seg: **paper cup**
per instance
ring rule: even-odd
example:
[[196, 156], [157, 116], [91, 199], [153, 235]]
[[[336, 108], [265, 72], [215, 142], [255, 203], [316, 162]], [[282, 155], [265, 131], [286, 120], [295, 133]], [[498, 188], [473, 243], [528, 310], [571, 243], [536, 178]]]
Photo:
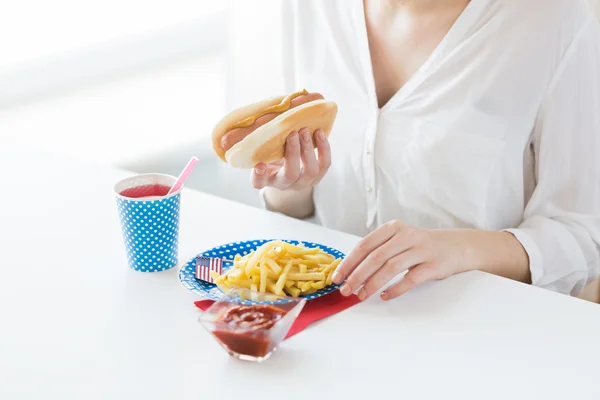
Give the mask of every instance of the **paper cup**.
[[115, 185], [114, 189], [129, 266], [134, 270], [144, 272], [155, 272], [167, 270], [177, 265], [178, 257], [178, 248], [180, 204], [180, 190], [168, 196], [135, 198], [125, 197], [121, 195], [124, 190], [148, 185], [159, 185], [172, 186], [177, 178], [169, 175], [157, 174], [143, 174], [127, 178], [120, 181]]

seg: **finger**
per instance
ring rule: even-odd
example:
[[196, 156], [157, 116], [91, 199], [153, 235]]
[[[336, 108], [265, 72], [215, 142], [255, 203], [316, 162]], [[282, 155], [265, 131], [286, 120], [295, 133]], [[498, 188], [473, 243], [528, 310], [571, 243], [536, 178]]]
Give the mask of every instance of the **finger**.
[[312, 186], [312, 182], [317, 176], [319, 172], [319, 167], [315, 153], [312, 138], [308, 128], [304, 128], [299, 131], [301, 153], [302, 169], [302, 173], [300, 179], [292, 185], [300, 189]]
[[435, 267], [430, 264], [424, 263], [408, 271], [401, 281], [393, 285], [380, 294], [383, 300], [390, 300], [400, 296], [419, 285], [428, 281], [437, 279], [437, 273]]
[[261, 189], [267, 186], [270, 178], [268, 171], [267, 165], [263, 163], [259, 163], [253, 170], [251, 174], [251, 183], [255, 189]]
[[284, 165], [284, 161], [283, 159], [281, 160], [276, 162], [270, 163], [266, 165], [267, 169], [267, 173], [272, 176], [276, 174]]
[[[337, 284], [341, 283], [370, 253], [387, 241], [400, 229], [401, 224], [396, 222], [386, 224], [372, 232], [360, 241], [357, 245], [341, 263], [332, 277], [333, 282]], [[349, 294], [352, 292], [353, 288], [348, 285], [342, 293], [346, 292]]]
[[386, 264], [389, 260], [407, 250], [410, 246], [409, 240], [400, 232], [393, 236], [386, 242], [366, 256], [352, 272], [348, 276], [345, 283], [354, 289], [361, 287], [368, 279]]
[[294, 131], [287, 137], [286, 143], [284, 161], [284, 166], [277, 175], [276, 185], [280, 188], [287, 188], [299, 178], [301, 170], [300, 146], [298, 133]]
[[314, 134], [317, 147], [319, 172], [313, 183], [315, 185], [319, 183], [322, 179], [328, 170], [331, 165], [331, 151], [329, 142], [322, 129], [318, 129]]
[[423, 262], [423, 256], [415, 249], [410, 249], [391, 258], [377, 271], [369, 278], [358, 293], [358, 296], [362, 301], [373, 295], [398, 275], [406, 270], [419, 265]]

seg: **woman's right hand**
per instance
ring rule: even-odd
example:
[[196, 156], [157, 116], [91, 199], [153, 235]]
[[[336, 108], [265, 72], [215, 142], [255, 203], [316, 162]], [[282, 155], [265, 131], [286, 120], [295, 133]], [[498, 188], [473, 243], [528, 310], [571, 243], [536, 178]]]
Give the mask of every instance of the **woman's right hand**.
[[314, 135], [318, 156], [316, 156], [311, 138], [310, 132], [307, 128], [303, 128], [298, 132], [291, 132], [287, 138], [284, 159], [279, 162], [268, 164], [261, 163], [254, 168], [251, 175], [251, 180], [254, 188], [259, 189], [270, 187], [280, 190], [288, 190], [301, 191], [312, 188], [324, 177], [331, 164], [331, 154], [330, 147], [327, 137], [321, 129], [315, 130]]

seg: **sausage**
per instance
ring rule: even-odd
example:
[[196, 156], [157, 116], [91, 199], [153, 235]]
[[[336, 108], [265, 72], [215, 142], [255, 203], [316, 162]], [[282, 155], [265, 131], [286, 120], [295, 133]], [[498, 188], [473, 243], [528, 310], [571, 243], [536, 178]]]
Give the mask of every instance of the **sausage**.
[[255, 121], [251, 126], [233, 129], [222, 136], [221, 141], [221, 146], [226, 153], [231, 147], [241, 141], [252, 132], [261, 126], [269, 122], [275, 118], [280, 114], [278, 113], [268, 113], [256, 119]]
[[321, 100], [325, 98], [320, 94], [318, 93], [307, 93], [309, 94], [299, 96], [292, 99], [290, 103], [291, 103], [290, 109], [301, 105], [312, 101]]
[[[247, 127], [237, 128], [231, 130], [222, 136], [221, 141], [221, 147], [226, 152], [232, 147], [261, 126], [264, 125], [274, 119], [282, 113], [272, 112], [274, 113], [269, 113], [257, 118], [253, 124]], [[290, 105], [290, 109], [312, 101], [323, 99], [325, 98], [319, 93], [309, 93], [309, 94], [298, 96], [291, 100]]]

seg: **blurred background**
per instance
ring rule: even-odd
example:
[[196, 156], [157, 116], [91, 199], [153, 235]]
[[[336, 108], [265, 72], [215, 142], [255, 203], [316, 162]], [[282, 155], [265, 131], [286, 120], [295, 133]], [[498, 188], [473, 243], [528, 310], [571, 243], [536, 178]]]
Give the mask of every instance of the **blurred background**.
[[[282, 0], [241, 0], [219, 1], [197, 0], [83, 0], [21, 0], [17, 1], [1, 0], [0, 15], [0, 146], [8, 142], [24, 143], [55, 153], [141, 172], [162, 172], [176, 175], [193, 154], [201, 160], [187, 186], [251, 205], [258, 205], [257, 193], [250, 186], [247, 171], [234, 170], [221, 163], [213, 154], [209, 142], [211, 128], [227, 109], [265, 97], [282, 93], [279, 50], [281, 36], [278, 16]], [[589, 0], [594, 12], [600, 15], [600, 0]]]
[[8, 142], [27, 144], [50, 152], [141, 172], [161, 172], [177, 175], [193, 154], [201, 160], [186, 185], [204, 191], [252, 205], [258, 205], [257, 193], [249, 184], [248, 172], [230, 169], [215, 157], [210, 146], [210, 134], [213, 126], [227, 109], [268, 96], [281, 93], [278, 51], [280, 43], [279, 7], [281, 2], [277, 0], [230, 1], [184, 0], [157, 1], [153, 0], [55, 0], [51, 2], [39, 0], [0, 1], [0, 146]]

